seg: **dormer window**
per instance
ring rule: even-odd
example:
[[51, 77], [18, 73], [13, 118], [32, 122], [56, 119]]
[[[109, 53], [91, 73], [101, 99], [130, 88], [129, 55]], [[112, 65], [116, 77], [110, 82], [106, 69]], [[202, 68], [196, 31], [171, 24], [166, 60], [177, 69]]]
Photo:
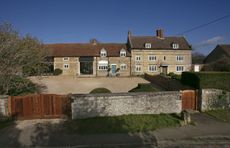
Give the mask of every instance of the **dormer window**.
[[63, 61], [69, 61], [69, 57], [63, 57]]
[[121, 49], [120, 52], [120, 57], [126, 57], [126, 51], [123, 49]]
[[145, 43], [145, 48], [151, 48], [151, 43]]
[[173, 49], [178, 49], [179, 48], [179, 44], [175, 43], [173, 43], [172, 46]]
[[107, 53], [105, 49], [103, 47], [100, 52], [100, 56], [102, 57], [106, 57], [107, 55]]

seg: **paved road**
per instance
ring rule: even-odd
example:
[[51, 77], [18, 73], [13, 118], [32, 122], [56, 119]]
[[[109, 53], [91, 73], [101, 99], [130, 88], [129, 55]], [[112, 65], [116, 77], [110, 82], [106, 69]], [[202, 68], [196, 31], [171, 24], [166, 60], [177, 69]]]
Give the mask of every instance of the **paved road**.
[[208, 116], [200, 114], [193, 114], [192, 119], [196, 122], [196, 126], [191, 125], [182, 127], [160, 129], [153, 132], [146, 133], [126, 134], [109, 134], [87, 135], [80, 135], [76, 133], [74, 134], [67, 131], [63, 125], [64, 120], [58, 119], [44, 120], [33, 120], [17, 121], [16, 124], [1, 130], [0, 133], [0, 147], [26, 147], [31, 146], [48, 147], [63, 147], [63, 146], [67, 147], [71, 146], [84, 148], [89, 147], [112, 147], [110, 148], [119, 147], [143, 148], [158, 147], [206, 147], [210, 146], [221, 147], [230, 147], [230, 124], [220, 122], [213, 119]]
[[192, 121], [195, 122], [195, 125], [190, 125], [182, 127], [160, 129], [153, 132], [158, 142], [158, 146], [166, 147], [169, 146], [184, 146], [195, 145], [198, 147], [202, 147], [212, 145], [213, 148], [215, 144], [215, 146], [218, 147], [222, 147], [226, 145], [230, 148], [230, 124], [221, 122], [209, 116], [204, 114], [196, 113], [197, 114], [192, 114], [191, 117]]

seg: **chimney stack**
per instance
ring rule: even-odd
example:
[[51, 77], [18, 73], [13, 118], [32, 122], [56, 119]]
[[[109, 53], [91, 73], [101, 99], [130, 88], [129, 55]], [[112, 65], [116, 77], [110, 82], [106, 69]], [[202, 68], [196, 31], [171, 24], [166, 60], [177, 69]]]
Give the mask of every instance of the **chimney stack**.
[[90, 40], [90, 43], [93, 45], [97, 45], [98, 42], [97, 39], [94, 38]]
[[164, 34], [163, 29], [157, 29], [156, 32], [156, 36], [161, 39], [164, 39]]

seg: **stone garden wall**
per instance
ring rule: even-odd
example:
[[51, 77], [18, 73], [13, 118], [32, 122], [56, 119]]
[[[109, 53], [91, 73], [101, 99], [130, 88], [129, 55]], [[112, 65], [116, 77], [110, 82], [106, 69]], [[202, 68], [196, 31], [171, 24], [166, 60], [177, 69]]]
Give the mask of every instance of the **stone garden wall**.
[[170, 92], [164, 92], [142, 93], [128, 93], [106, 94], [99, 94], [77, 95], [73, 95], [70, 97], [74, 100], [71, 105], [72, 109], [72, 119], [92, 117], [101, 116], [112, 116], [132, 114], [148, 114], [171, 113], [180, 113], [182, 109], [182, 104], [179, 91], [172, 91]]
[[0, 95], [0, 119], [4, 118], [8, 116], [8, 96], [6, 95]]
[[205, 111], [215, 109], [223, 109], [230, 108], [230, 92], [225, 91], [218, 89], [202, 89], [201, 92], [201, 111]]

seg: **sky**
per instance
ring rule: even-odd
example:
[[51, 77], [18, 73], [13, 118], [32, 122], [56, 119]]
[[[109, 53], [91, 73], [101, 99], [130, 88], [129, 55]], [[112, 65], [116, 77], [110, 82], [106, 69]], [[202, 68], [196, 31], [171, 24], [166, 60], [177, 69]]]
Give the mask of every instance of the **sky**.
[[[129, 29], [133, 35], [147, 35], [156, 36], [155, 30], [159, 28], [164, 29], [165, 36], [177, 36], [183, 32], [194, 27], [201, 25], [230, 14], [230, 0], [0, 0], [0, 23], [6, 22], [10, 23], [19, 31], [21, 35], [29, 34], [36, 37], [44, 43], [62, 43], [89, 42], [90, 39], [95, 38], [101, 42], [118, 42], [125, 43], [127, 40], [127, 33]], [[230, 44], [230, 17], [226, 17], [226, 18], [196, 30], [183, 34], [191, 45], [192, 45], [194, 52], [199, 52], [207, 55], [218, 44]]]

